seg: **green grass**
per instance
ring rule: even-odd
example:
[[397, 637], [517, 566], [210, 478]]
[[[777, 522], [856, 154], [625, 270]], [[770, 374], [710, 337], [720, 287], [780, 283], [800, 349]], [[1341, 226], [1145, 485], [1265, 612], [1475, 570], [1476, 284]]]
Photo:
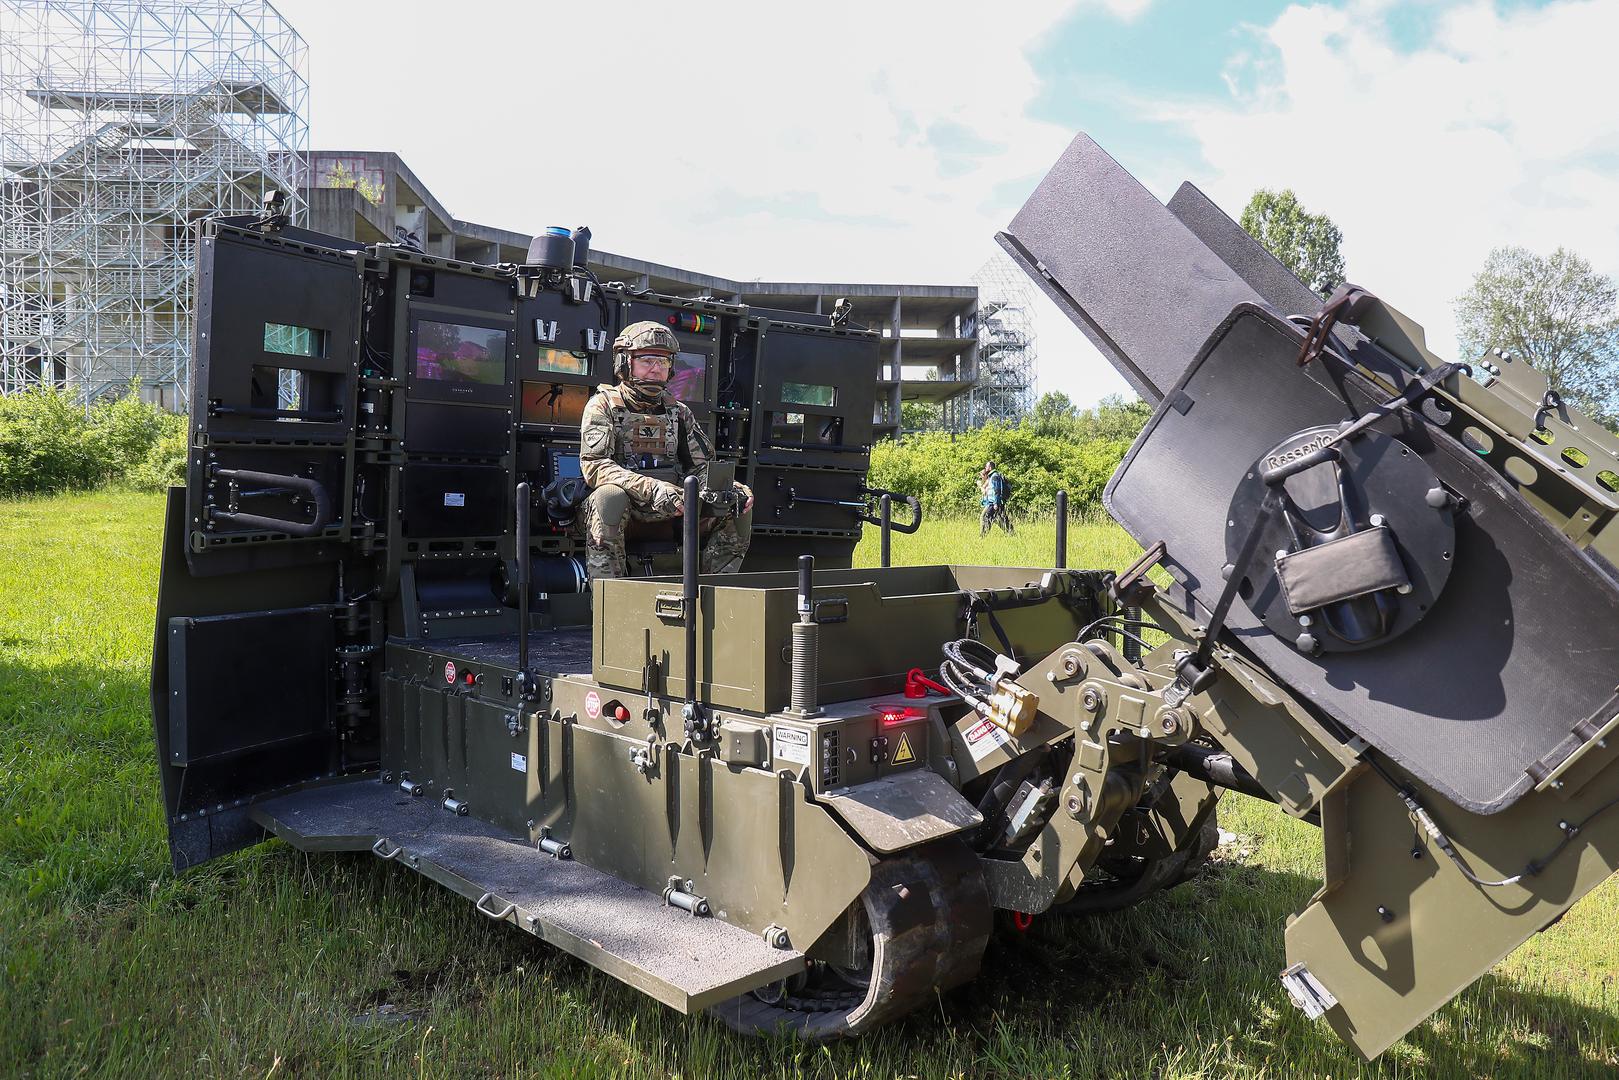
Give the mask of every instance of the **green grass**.
[[[156, 497], [94, 494], [0, 505], [0, 1076], [659, 1076], [1063, 1077], [1600, 1076], [1619, 1070], [1618, 884], [1609, 882], [1374, 1065], [1362, 1068], [1332, 1036], [1287, 1006], [1277, 983], [1284, 918], [1314, 890], [1319, 861], [1316, 833], [1265, 805], [1233, 796], [1222, 808], [1223, 824], [1241, 839], [1195, 882], [1111, 918], [1039, 921], [1025, 937], [1003, 930], [992, 943], [981, 980], [898, 1025], [850, 1045], [815, 1049], [736, 1038], [708, 1018], [686, 1019], [524, 935], [476, 915], [469, 904], [408, 871], [367, 856], [304, 856], [274, 841], [177, 877], [168, 871], [146, 697], [161, 511]], [[1050, 523], [979, 541], [975, 523], [942, 521], [895, 541], [896, 561], [1050, 563]], [[1121, 566], [1137, 549], [1113, 526], [1074, 528], [1069, 564]], [[875, 562], [875, 535], [868, 535], [860, 561]]]

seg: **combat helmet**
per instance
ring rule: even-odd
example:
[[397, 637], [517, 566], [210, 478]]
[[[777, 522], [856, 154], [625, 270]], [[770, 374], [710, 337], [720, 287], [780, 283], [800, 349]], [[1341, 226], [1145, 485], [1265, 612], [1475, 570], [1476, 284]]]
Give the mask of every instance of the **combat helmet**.
[[625, 327], [613, 341], [614, 373], [621, 378], [628, 378], [630, 370], [629, 358], [634, 351], [655, 349], [667, 351], [673, 356], [680, 351], [678, 342], [673, 333], [668, 327], [654, 321], [640, 321]]

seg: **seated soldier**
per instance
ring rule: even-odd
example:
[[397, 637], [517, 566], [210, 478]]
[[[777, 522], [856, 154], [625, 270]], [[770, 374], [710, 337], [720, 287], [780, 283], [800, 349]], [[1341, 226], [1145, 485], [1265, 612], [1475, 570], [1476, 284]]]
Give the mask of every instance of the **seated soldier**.
[[[655, 322], [644, 321], [625, 328], [613, 343], [616, 385], [600, 385], [584, 408], [581, 426], [580, 470], [591, 490], [582, 507], [586, 544], [586, 568], [591, 579], [627, 576], [624, 529], [628, 521], [666, 521], [683, 514], [682, 479], [703, 469], [714, 453], [706, 433], [687, 406], [670, 395], [666, 387], [679, 346], [671, 330]], [[740, 512], [703, 502], [704, 532], [700, 567], [702, 573], [735, 573], [741, 566], [751, 535], [752, 492], [738, 482], [734, 503]]]

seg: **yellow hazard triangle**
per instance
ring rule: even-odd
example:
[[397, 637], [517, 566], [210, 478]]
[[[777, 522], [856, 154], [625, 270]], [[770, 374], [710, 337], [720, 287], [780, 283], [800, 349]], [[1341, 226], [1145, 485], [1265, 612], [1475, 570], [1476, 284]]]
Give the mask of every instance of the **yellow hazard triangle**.
[[899, 765], [911, 763], [916, 760], [916, 756], [912, 748], [908, 732], [903, 732], [900, 736], [898, 744], [890, 760], [890, 764]]

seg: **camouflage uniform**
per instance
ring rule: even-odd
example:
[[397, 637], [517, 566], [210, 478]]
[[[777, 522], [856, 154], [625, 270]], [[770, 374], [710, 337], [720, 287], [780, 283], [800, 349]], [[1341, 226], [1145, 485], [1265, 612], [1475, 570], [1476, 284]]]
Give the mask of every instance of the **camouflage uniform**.
[[[591, 490], [582, 508], [586, 545], [586, 567], [590, 578], [622, 577], [628, 574], [623, 532], [626, 520], [664, 521], [679, 517], [673, 507], [683, 496], [680, 481], [709, 462], [713, 450], [703, 429], [687, 406], [664, 392], [651, 412], [631, 411], [619, 386], [600, 385], [585, 407], [581, 424], [580, 468]], [[740, 569], [751, 536], [751, 508], [737, 516], [714, 520], [709, 504], [702, 505], [706, 535], [701, 554], [701, 573], [733, 573]], [[752, 493], [739, 483], [745, 503]]]

